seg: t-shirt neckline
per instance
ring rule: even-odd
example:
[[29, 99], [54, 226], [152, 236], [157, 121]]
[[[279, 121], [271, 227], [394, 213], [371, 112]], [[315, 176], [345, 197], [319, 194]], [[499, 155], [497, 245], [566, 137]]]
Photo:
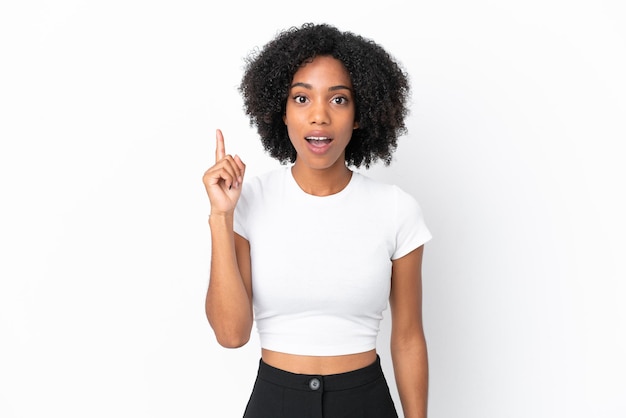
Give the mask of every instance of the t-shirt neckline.
[[286, 177], [291, 188], [296, 190], [296, 192], [299, 195], [309, 199], [322, 200], [334, 200], [342, 197], [346, 195], [351, 191], [358, 180], [359, 173], [352, 171], [351, 177], [349, 181], [344, 188], [336, 193], [330, 195], [320, 196], [310, 194], [304, 191], [297, 182], [294, 177], [292, 171], [292, 166], [288, 166], [285, 173]]

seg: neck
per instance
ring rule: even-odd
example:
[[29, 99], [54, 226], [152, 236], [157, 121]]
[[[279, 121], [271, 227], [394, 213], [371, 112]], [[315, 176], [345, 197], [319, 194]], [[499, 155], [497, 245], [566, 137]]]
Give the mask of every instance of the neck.
[[317, 196], [326, 196], [338, 193], [344, 189], [348, 184], [352, 176], [352, 171], [347, 168], [345, 164], [338, 164], [332, 167], [324, 169], [316, 169], [299, 164], [297, 159], [291, 170], [292, 174], [296, 182], [305, 193]]

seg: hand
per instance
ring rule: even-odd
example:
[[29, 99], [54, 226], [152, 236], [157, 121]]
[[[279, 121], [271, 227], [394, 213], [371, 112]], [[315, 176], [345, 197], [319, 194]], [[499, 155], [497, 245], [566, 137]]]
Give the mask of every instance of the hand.
[[240, 196], [245, 170], [245, 165], [237, 155], [233, 156], [225, 154], [224, 136], [219, 128], [216, 133], [216, 141], [215, 164], [204, 173], [203, 180], [211, 205], [211, 214], [225, 214], [233, 212]]

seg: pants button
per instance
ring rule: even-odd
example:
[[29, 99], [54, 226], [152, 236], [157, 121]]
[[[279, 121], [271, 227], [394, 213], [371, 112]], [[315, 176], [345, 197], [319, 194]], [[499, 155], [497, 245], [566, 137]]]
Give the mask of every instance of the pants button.
[[314, 391], [319, 389], [321, 385], [321, 383], [319, 379], [317, 378], [312, 378], [309, 382], [309, 388]]

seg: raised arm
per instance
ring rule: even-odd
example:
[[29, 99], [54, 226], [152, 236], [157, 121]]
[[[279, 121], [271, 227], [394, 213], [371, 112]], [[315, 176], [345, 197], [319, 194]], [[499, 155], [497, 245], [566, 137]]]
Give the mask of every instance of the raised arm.
[[207, 318], [219, 343], [226, 348], [235, 348], [243, 345], [249, 340], [253, 322], [249, 242], [234, 232], [233, 228], [235, 208], [240, 196], [245, 170], [245, 166], [239, 157], [226, 154], [223, 133], [217, 129], [216, 142], [215, 164], [204, 173], [203, 180], [211, 205], [209, 224], [211, 232], [211, 254], [210, 277], [205, 306]]
[[405, 418], [426, 418], [427, 414], [428, 380], [428, 363], [427, 348], [422, 323], [422, 295], [421, 272], [423, 245], [405, 256], [393, 261], [392, 276], [392, 287], [390, 299], [390, 305], [392, 316], [391, 351], [396, 382]]

